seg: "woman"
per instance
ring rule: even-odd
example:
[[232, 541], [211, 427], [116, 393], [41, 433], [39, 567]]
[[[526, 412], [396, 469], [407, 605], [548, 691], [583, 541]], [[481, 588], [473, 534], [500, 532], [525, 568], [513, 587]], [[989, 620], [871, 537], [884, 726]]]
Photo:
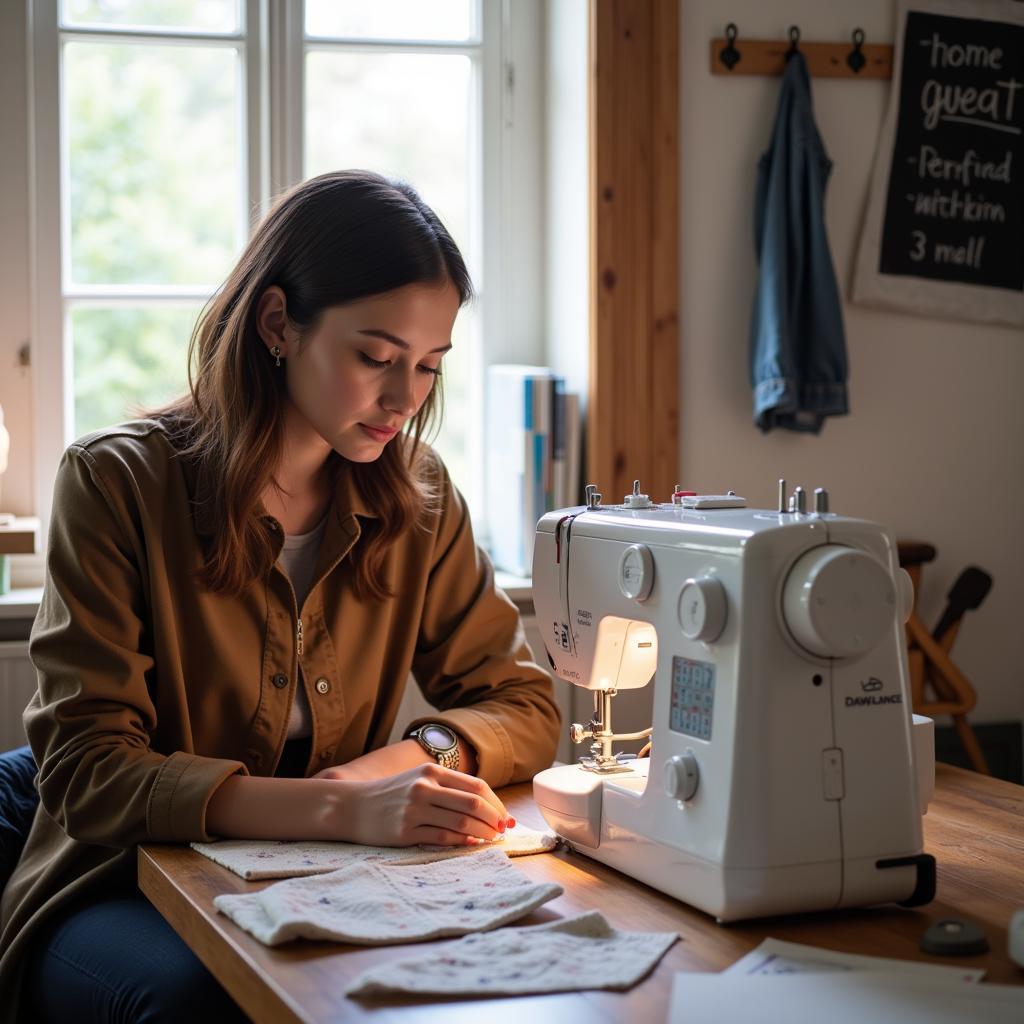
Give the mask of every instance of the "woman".
[[[312, 178], [283, 197], [255, 233], [234, 271], [204, 312], [194, 337], [190, 394], [150, 417], [90, 435], [67, 449], [55, 488], [45, 590], [29, 647], [40, 681], [24, 720], [37, 763], [41, 804], [20, 861], [3, 895], [0, 982], [9, 1019], [222, 1019], [234, 1012], [229, 999], [135, 887], [135, 844], [230, 837], [351, 840], [371, 844], [467, 844], [495, 838], [513, 821], [492, 789], [528, 777], [552, 761], [559, 722], [546, 674], [532, 662], [514, 606], [494, 585], [491, 567], [475, 546], [466, 507], [436, 455], [419, 440], [438, 409], [437, 379], [457, 311], [471, 294], [466, 266], [448, 232], [412, 189], [361, 171]], [[387, 744], [410, 670], [437, 713], [408, 725], [405, 740]]]

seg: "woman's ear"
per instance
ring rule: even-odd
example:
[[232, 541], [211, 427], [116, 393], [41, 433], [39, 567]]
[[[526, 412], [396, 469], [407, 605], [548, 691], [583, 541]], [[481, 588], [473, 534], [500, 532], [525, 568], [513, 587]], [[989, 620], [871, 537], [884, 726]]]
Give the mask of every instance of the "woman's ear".
[[271, 285], [263, 293], [257, 303], [256, 327], [260, 337], [269, 353], [276, 347], [281, 357], [288, 355], [288, 341], [286, 335], [287, 320], [286, 299], [284, 292], [279, 286]]

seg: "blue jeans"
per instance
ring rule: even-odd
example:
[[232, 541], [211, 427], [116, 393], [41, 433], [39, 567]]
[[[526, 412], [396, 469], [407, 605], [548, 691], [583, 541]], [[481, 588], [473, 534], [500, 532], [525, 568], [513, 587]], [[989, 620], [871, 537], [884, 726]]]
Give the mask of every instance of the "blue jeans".
[[55, 914], [54, 920], [44, 925], [26, 963], [27, 995], [34, 1005], [33, 1021], [85, 1024], [180, 1022], [230, 1024], [249, 1020], [168, 923], [135, 887], [83, 898]]

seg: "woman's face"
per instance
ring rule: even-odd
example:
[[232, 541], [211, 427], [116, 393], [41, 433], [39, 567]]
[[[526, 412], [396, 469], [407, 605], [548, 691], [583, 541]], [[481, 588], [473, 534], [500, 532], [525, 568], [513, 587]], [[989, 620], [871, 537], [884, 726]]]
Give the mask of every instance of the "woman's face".
[[316, 327], [283, 353], [289, 399], [296, 410], [330, 447], [349, 460], [363, 463], [377, 460], [386, 445], [420, 409], [435, 384], [442, 358], [451, 345], [451, 334], [460, 303], [457, 289], [449, 284], [411, 284], [386, 293], [327, 309]]

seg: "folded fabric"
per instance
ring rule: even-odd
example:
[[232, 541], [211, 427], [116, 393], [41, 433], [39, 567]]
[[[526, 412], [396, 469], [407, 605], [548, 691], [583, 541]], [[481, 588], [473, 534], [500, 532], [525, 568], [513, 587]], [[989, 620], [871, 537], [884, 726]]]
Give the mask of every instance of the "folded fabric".
[[507, 928], [485, 935], [471, 935], [415, 957], [379, 965], [360, 974], [347, 989], [348, 996], [364, 999], [399, 993], [431, 995], [539, 993], [591, 989], [627, 989], [646, 976], [678, 937], [676, 933], [635, 933], [616, 931], [597, 910], [578, 917], [530, 927]]
[[497, 847], [512, 857], [547, 852], [555, 847], [557, 840], [553, 833], [538, 831], [519, 824], [494, 841], [472, 846], [452, 847], [425, 846], [403, 847], [377, 847], [341, 842], [309, 841], [221, 840], [210, 843], [191, 842], [192, 849], [248, 880], [301, 877], [334, 871], [351, 863], [362, 861], [386, 861], [399, 863], [423, 863], [480, 852]]
[[252, 894], [226, 894], [214, 898], [215, 908], [266, 945], [275, 946], [295, 938], [326, 939], [369, 945], [412, 942], [492, 929], [516, 919], [562, 893], [562, 887], [552, 883], [536, 883], [516, 869], [501, 850], [489, 849], [474, 857], [443, 860], [419, 864], [361, 861], [330, 873], [280, 882]]

